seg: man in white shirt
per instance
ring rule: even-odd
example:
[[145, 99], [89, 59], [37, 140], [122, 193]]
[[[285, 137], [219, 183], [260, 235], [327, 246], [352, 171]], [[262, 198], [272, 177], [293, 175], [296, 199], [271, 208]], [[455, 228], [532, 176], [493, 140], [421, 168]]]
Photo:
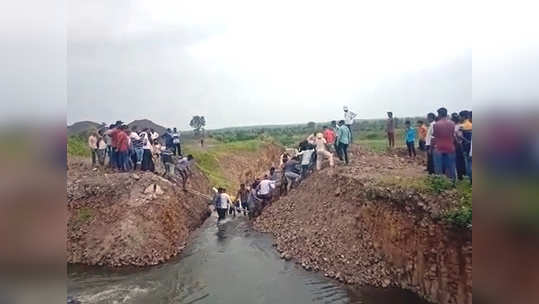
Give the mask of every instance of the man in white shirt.
[[436, 115], [433, 113], [428, 113], [427, 116], [427, 121], [429, 122], [429, 126], [427, 131], [427, 135], [425, 141], [427, 153], [427, 170], [429, 174], [434, 174], [434, 168], [432, 151], [433, 137], [433, 130], [435, 122]]
[[[354, 120], [357, 115], [357, 114], [353, 112], [348, 109], [348, 106], [344, 106], [343, 108], [344, 112], [344, 118], [345, 124], [348, 128], [350, 130], [350, 134], [352, 135], [352, 128], [351, 128], [354, 122]], [[351, 136], [350, 140], [352, 143], [352, 136]]]
[[215, 207], [218, 214], [218, 223], [222, 220], [226, 219], [226, 214], [231, 203], [231, 199], [229, 195], [226, 193], [226, 189], [219, 187], [218, 192], [215, 197], [214, 200]]
[[262, 199], [262, 208], [264, 208], [270, 201], [271, 203], [272, 196], [272, 192], [275, 188], [275, 181], [270, 180], [268, 176], [266, 175], [265, 175], [263, 180], [261, 180], [257, 188], [257, 196]]

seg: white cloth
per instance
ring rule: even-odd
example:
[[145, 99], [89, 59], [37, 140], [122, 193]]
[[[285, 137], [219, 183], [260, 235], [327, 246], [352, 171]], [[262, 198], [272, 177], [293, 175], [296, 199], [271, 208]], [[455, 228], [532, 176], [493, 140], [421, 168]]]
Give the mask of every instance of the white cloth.
[[435, 123], [434, 121], [432, 122], [431, 122], [428, 128], [426, 138], [426, 146], [430, 146], [431, 145], [431, 141], [433, 136], [433, 127]]
[[179, 159], [176, 166], [179, 170], [187, 170], [189, 168], [190, 164], [189, 159], [188, 161], [187, 157], [182, 157], [184, 158]]
[[304, 150], [298, 153], [297, 155], [302, 155], [301, 165], [307, 165], [310, 163], [312, 156], [313, 152], [314, 154], [314, 149], [310, 149], [308, 150]]
[[357, 114], [349, 110], [347, 111], [345, 111], [344, 116], [345, 123], [346, 125], [350, 125], [353, 124], [354, 120], [354, 119], [357, 115]]
[[140, 140], [140, 136], [135, 132], [132, 131], [129, 136], [131, 139], [136, 140]]
[[231, 201], [231, 200], [228, 194], [224, 193], [220, 193], [222, 194], [218, 194], [216, 198], [217, 199], [216, 206], [217, 207], [223, 209], [228, 209], [230, 205]]
[[261, 181], [260, 181], [258, 193], [260, 195], [266, 195], [271, 193], [272, 189], [276, 188], [275, 187], [275, 181], [265, 179]]
[[140, 137], [143, 141], [143, 149], [147, 149], [151, 150], [153, 149], [151, 143], [151, 142], [148, 138], [148, 134], [145, 132], [141, 132]]
[[98, 139], [98, 149], [102, 150], [107, 148], [107, 144], [104, 139], [105, 138], [102, 138]]

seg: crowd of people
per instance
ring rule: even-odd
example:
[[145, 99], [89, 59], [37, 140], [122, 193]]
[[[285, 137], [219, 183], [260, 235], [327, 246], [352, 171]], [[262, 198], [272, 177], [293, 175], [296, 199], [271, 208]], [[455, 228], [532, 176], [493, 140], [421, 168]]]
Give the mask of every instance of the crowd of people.
[[252, 218], [258, 216], [262, 210], [274, 200], [282, 195], [286, 195], [292, 187], [296, 186], [315, 170], [321, 170], [324, 160], [328, 161], [330, 169], [335, 166], [334, 153], [345, 166], [349, 164], [348, 148], [352, 141], [352, 131], [351, 127], [357, 114], [351, 112], [345, 105], [344, 110], [344, 120], [330, 122], [332, 126], [324, 126], [322, 130], [315, 132], [299, 143], [297, 149], [289, 149], [280, 156], [279, 168], [271, 167], [268, 173], [260, 178], [256, 178], [248, 187], [242, 183], [233, 200], [227, 193], [225, 188], [221, 187], [216, 189], [213, 202], [218, 215], [218, 221], [224, 220], [228, 214], [235, 216], [237, 212], [242, 212]]
[[[297, 148], [289, 149], [281, 154], [278, 168], [272, 167], [266, 175], [251, 182], [249, 186], [242, 183], [233, 200], [224, 187], [216, 188], [213, 203], [218, 214], [218, 221], [222, 221], [228, 214], [236, 216], [237, 211], [252, 218], [258, 216], [263, 209], [281, 195], [285, 195], [315, 170], [321, 170], [324, 160], [328, 161], [330, 169], [335, 166], [335, 154], [344, 166], [349, 164], [348, 146], [352, 144], [352, 124], [357, 115], [344, 106], [344, 120], [332, 121], [330, 126], [324, 126], [322, 130], [315, 132], [299, 143]], [[192, 175], [191, 166], [194, 159], [192, 155], [182, 156], [181, 137], [176, 128], [168, 130], [160, 136], [155, 130], [146, 128], [139, 131], [135, 125], [130, 128], [120, 120], [107, 128], [92, 132], [88, 139], [88, 144], [92, 152], [92, 166], [104, 166], [108, 157], [107, 167], [123, 172], [138, 170], [155, 172], [155, 161], [160, 159], [164, 168], [163, 175], [175, 181], [181, 178], [184, 191], [188, 178]], [[415, 128], [409, 120], [405, 120], [404, 139], [410, 158], [416, 158], [416, 146], [427, 155], [427, 170], [429, 174], [447, 175], [454, 182], [467, 176], [472, 180], [472, 111], [454, 113], [449, 117], [447, 110], [443, 107], [437, 110], [437, 114], [428, 113], [426, 122], [418, 120]], [[392, 112], [388, 112], [386, 128], [389, 148], [395, 148], [395, 120]]]
[[[437, 110], [437, 115], [433, 113], [427, 113], [427, 122], [420, 120], [417, 121], [417, 127], [414, 128], [409, 120], [405, 121], [405, 128], [404, 137], [410, 158], [416, 158], [416, 142], [417, 140], [419, 150], [427, 153], [427, 166], [426, 170], [430, 174], [447, 175], [454, 183], [457, 179], [462, 180], [466, 175], [472, 182], [472, 111], [463, 110], [458, 113], [452, 113], [450, 117], [446, 108], [442, 107]], [[386, 129], [389, 147], [391, 148], [395, 147], [395, 120], [392, 112], [387, 112], [388, 117]]]
[[91, 151], [92, 163], [93, 168], [99, 166], [122, 172], [134, 171], [137, 170], [155, 172], [155, 167], [156, 161], [161, 161], [165, 169], [163, 175], [172, 179], [181, 178], [184, 190], [185, 190], [187, 180], [192, 173], [190, 169], [190, 165], [194, 159], [192, 155], [182, 156], [181, 135], [177, 128], [167, 129], [165, 133], [160, 135], [154, 129], [146, 128], [139, 130], [137, 126], [129, 127], [120, 120], [108, 127], [91, 132], [88, 138], [88, 144]]

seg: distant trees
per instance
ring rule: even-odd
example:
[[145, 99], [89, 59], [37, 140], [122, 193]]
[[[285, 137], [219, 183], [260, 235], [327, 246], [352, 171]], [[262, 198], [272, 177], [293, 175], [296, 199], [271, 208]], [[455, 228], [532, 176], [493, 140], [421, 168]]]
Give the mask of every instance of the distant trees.
[[190, 124], [188, 125], [194, 129], [194, 133], [196, 136], [200, 136], [202, 130], [202, 135], [206, 124], [206, 121], [204, 116], [195, 115], [190, 122]]
[[308, 122], [307, 124], [307, 128], [310, 132], [311, 130], [314, 131], [316, 127], [316, 123], [311, 121], [312, 122]]

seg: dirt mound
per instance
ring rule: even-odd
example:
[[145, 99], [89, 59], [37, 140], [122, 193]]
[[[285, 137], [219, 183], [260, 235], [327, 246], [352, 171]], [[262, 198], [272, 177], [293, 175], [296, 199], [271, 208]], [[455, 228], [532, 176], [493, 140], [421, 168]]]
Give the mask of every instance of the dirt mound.
[[[180, 187], [161, 177], [150, 172], [122, 173], [112, 173], [99, 170], [91, 171], [89, 164], [72, 158], [69, 162], [67, 185], [68, 204], [67, 259], [69, 263], [116, 266], [131, 265], [141, 266], [158, 264], [178, 254], [183, 248], [190, 232], [200, 225], [209, 214], [208, 203], [206, 199], [182, 191]], [[209, 193], [208, 180], [196, 170], [189, 186], [202, 193]]]
[[357, 148], [352, 151], [353, 162], [347, 167], [336, 167], [333, 172], [326, 170], [314, 174], [286, 197], [273, 203], [255, 222], [255, 228], [274, 234], [277, 249], [284, 259], [294, 259], [307, 270], [323, 271], [325, 275], [350, 284], [362, 284], [387, 287], [396, 286], [414, 291], [431, 301], [441, 303], [471, 303], [471, 231], [456, 231], [439, 220], [441, 212], [455, 205], [455, 199], [450, 191], [441, 196], [425, 193], [418, 189], [402, 186], [385, 184], [385, 178], [398, 179], [405, 176], [424, 176], [423, 168], [416, 163], [394, 154], [381, 154], [360, 153]]

